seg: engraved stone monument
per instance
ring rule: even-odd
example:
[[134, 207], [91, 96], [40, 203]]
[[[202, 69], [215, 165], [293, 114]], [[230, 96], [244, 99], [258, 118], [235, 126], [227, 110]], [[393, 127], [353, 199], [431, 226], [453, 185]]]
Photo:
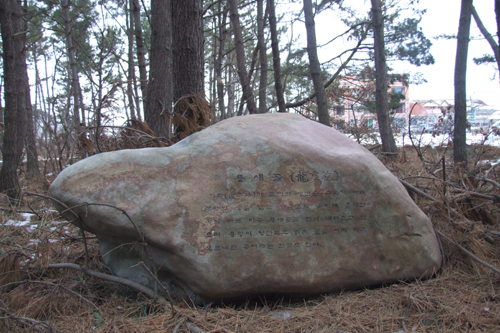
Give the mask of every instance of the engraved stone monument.
[[[441, 265], [440, 250], [430, 221], [411, 199], [405, 189], [374, 155], [336, 130], [293, 114], [264, 114], [228, 119], [195, 134], [170, 147], [120, 151], [101, 154], [83, 160], [65, 169], [51, 185], [50, 194], [80, 216], [82, 228], [97, 235], [104, 262], [115, 274], [152, 287], [156, 281], [137, 263], [143, 261], [161, 281], [176, 286], [189, 296], [206, 301], [228, 300], [261, 295], [297, 295], [304, 296], [385, 283], [399, 280], [431, 276]], [[63, 213], [69, 220], [75, 220], [75, 215], [67, 211]], [[56, 205], [61, 212], [64, 207]]]

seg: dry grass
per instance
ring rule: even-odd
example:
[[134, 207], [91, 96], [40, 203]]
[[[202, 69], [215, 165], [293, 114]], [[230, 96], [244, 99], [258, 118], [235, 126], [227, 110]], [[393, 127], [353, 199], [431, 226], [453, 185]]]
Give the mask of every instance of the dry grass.
[[[24, 220], [23, 216], [11, 211], [1, 211], [0, 219], [0, 332], [44, 331], [77, 332], [193, 332], [197, 328], [207, 332], [387, 332], [500, 332], [500, 275], [476, 261], [445, 240], [441, 238], [445, 260], [442, 270], [432, 279], [421, 281], [409, 281], [359, 290], [319, 296], [304, 300], [253, 300], [245, 303], [198, 307], [185, 303], [176, 303], [172, 312], [169, 305], [158, 304], [127, 287], [66, 269], [48, 269], [47, 264], [66, 262], [84, 265], [85, 257], [81, 235], [76, 227], [63, 222], [53, 222], [57, 217], [48, 204], [33, 197], [25, 199], [39, 214], [31, 217], [31, 225], [38, 225], [29, 231], [27, 226], [4, 225], [9, 219]], [[483, 161], [500, 158], [500, 149], [489, 147], [474, 147], [471, 151], [470, 173], [465, 173], [452, 165], [449, 148], [421, 148], [422, 160], [411, 146], [401, 150], [397, 158], [382, 160], [393, 173], [436, 199], [436, 203], [419, 195], [411, 194], [421, 208], [432, 220], [437, 229], [486, 262], [500, 269], [499, 187], [481, 180], [486, 174], [488, 179], [500, 182], [500, 171]], [[89, 269], [107, 273], [100, 260], [96, 239], [89, 235]], [[480, 198], [474, 192], [485, 196]]]

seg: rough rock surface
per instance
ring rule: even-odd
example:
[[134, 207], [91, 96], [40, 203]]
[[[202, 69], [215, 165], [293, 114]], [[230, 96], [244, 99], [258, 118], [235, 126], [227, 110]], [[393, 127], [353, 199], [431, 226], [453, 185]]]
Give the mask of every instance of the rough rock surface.
[[[269, 294], [304, 296], [413, 278], [427, 277], [440, 268], [441, 255], [430, 220], [413, 202], [404, 188], [373, 154], [335, 130], [293, 114], [265, 114], [228, 119], [197, 133], [170, 147], [120, 151], [95, 155], [66, 168], [51, 185], [50, 194], [80, 215], [83, 228], [97, 235], [104, 261], [115, 274], [151, 286], [155, 280], [137, 262], [144, 261], [161, 281], [176, 285], [189, 296], [210, 301]], [[74, 215], [65, 212], [67, 219], [74, 219]]]

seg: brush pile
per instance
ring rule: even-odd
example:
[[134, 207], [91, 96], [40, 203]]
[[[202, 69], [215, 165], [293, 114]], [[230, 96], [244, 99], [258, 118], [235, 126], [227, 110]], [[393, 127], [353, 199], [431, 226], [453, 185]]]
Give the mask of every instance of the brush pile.
[[77, 153], [80, 158], [85, 158], [98, 153], [126, 149], [135, 149], [153, 147], [167, 147], [179, 141], [196, 132], [203, 130], [212, 123], [213, 113], [212, 105], [205, 99], [197, 95], [190, 94], [184, 96], [178, 100], [174, 106], [174, 112], [165, 112], [164, 116], [167, 122], [173, 129], [170, 133], [166, 133], [165, 136], [159, 136], [149, 127], [147, 122], [134, 118], [128, 121], [122, 126], [104, 126], [80, 128], [75, 147]]

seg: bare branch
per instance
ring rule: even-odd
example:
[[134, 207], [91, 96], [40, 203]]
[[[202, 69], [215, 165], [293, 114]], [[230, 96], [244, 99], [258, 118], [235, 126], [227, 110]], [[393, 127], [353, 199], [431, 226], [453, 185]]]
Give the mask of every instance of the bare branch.
[[498, 274], [500, 274], [500, 269], [499, 269], [492, 265], [486, 262], [479, 258], [459, 244], [448, 237], [441, 232], [437, 230], [435, 231], [438, 235], [454, 245], [474, 260], [485, 266], [489, 268]]
[[500, 70], [500, 53], [498, 44], [487, 30], [483, 24], [474, 6], [472, 6], [472, 16], [473, 16], [476, 23], [481, 32], [490, 45], [493, 51], [497, 64]]
[[[342, 63], [342, 64], [329, 80], [323, 85], [325, 89], [333, 83], [335, 79], [337, 79], [340, 74], [345, 68], [352, 59], [353, 57], [356, 53], [359, 47], [360, 46], [367, 35], [367, 31], [365, 31], [362, 37], [358, 42], [357, 46], [353, 49], [347, 60]], [[296, 107], [301, 106], [311, 101], [316, 97], [316, 96], [315, 92], [308, 97], [300, 101], [293, 103], [289, 103], [284, 106], [287, 108], [292, 108]]]
[[35, 327], [40, 326], [47, 330], [49, 330], [49, 332], [56, 332], [53, 327], [43, 322], [38, 321], [34, 319], [25, 317], [20, 317], [16, 316], [5, 308], [1, 307], [0, 306], [0, 311], [2, 311], [6, 314], [9, 319], [12, 319], [17, 321], [31, 329], [38, 331], [41, 331]]
[[155, 300], [162, 304], [167, 302], [163, 297], [159, 296], [152, 290], [140, 284], [130, 280], [123, 278], [83, 268], [76, 264], [68, 263], [60, 263], [56, 264], [49, 264], [47, 268], [54, 268], [58, 269], [63, 268], [67, 268], [77, 270], [86, 274], [90, 276], [99, 278], [100, 279], [118, 283], [129, 287], [137, 291], [142, 293]]
[[[470, 252], [462, 246], [435, 228], [435, 232], [446, 240], [454, 245], [474, 260], [482, 264], [500, 275], [500, 270], [494, 266], [482, 260]], [[437, 201], [436, 199], [429, 195], [423, 192], [411, 185], [405, 182], [400, 179], [400, 181], [405, 187], [422, 196], [432, 201]], [[456, 214], [459, 213], [451, 208], [449, 209]]]

